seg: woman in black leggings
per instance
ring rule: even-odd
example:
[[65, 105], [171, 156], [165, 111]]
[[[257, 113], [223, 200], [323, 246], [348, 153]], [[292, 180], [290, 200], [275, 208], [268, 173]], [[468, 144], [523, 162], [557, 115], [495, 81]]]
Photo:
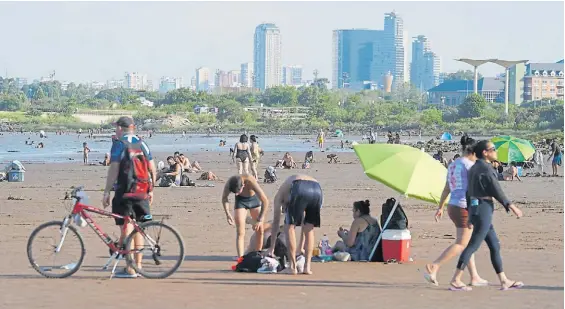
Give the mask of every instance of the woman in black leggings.
[[470, 291], [471, 287], [466, 286], [461, 280], [464, 270], [473, 254], [478, 250], [482, 242], [485, 241], [489, 247], [491, 260], [494, 268], [499, 278], [502, 290], [514, 289], [522, 287], [524, 283], [517, 281], [513, 281], [507, 278], [502, 267], [502, 260], [500, 254], [500, 244], [492, 223], [494, 207], [493, 199], [495, 199], [503, 205], [508, 213], [511, 209], [518, 219], [522, 216], [522, 212], [506, 197], [499, 184], [496, 172], [493, 168], [491, 162], [497, 159], [496, 147], [489, 141], [484, 140], [477, 143], [474, 151], [477, 158], [476, 162], [470, 169], [468, 173], [469, 182], [467, 192], [468, 197], [469, 223], [474, 226], [471, 238], [467, 246], [462, 253], [457, 264], [457, 268], [451, 283], [450, 290], [457, 291]]

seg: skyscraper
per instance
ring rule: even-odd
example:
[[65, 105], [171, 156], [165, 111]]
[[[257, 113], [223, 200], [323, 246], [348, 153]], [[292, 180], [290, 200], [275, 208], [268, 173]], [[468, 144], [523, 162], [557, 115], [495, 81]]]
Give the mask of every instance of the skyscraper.
[[127, 88], [137, 90], [147, 90], [148, 84], [147, 75], [136, 72], [127, 72], [126, 71], [124, 80], [125, 84], [125, 88]]
[[393, 88], [398, 86], [404, 83], [405, 60], [404, 45], [404, 33], [403, 20], [395, 11], [385, 14], [384, 25], [384, 31], [383, 52], [380, 56], [384, 58], [386, 65], [393, 76]]
[[250, 88], [254, 87], [254, 82], [253, 84], [254, 76], [254, 64], [252, 63], [245, 63], [241, 64], [241, 83], [243, 87], [247, 87]]
[[303, 70], [302, 66], [298, 65], [286, 65], [288, 66], [283, 66], [283, 79], [282, 84], [290, 86], [298, 86], [302, 85], [302, 78]]
[[381, 75], [376, 71], [377, 67], [375, 64], [375, 54], [380, 47], [383, 36], [383, 31], [379, 30], [359, 29], [342, 29], [333, 31], [332, 74], [332, 88], [342, 88], [363, 89], [366, 82], [375, 82], [381, 79]]
[[258, 25], [255, 30], [254, 41], [254, 82], [255, 88], [263, 90], [272, 87], [280, 85], [282, 80], [281, 44], [281, 40], [280, 29], [275, 25], [270, 23]]
[[210, 78], [210, 69], [206, 67], [199, 67], [201, 68], [196, 69], [196, 90], [199, 91], [206, 91], [210, 90], [210, 83], [211, 85]]
[[440, 78], [441, 62], [439, 56], [432, 52], [430, 42], [427, 37], [420, 35], [412, 41], [412, 61], [410, 69], [410, 80], [413, 85], [422, 91], [426, 91], [438, 85], [439, 85]]

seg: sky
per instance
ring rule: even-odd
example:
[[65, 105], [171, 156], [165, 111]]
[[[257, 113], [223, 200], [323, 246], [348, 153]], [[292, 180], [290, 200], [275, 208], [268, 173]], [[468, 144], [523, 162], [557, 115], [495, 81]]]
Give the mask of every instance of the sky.
[[[473, 67], [452, 60], [458, 58], [497, 58], [513, 60], [527, 59], [533, 62], [555, 62], [564, 58], [564, 2], [391, 2], [0, 2], [0, 76], [21, 77], [37, 80], [55, 70], [57, 80], [80, 82], [122, 79], [125, 71], [146, 73], [156, 84], [161, 76], [183, 77], [187, 85], [196, 68], [203, 66], [216, 70], [239, 70], [241, 63], [253, 61], [253, 39], [255, 27], [260, 23], [271, 22], [279, 26], [282, 37], [282, 58], [284, 64], [303, 65], [303, 79], [312, 79], [314, 69], [319, 70], [319, 77], [331, 78], [332, 54], [332, 30], [339, 29], [364, 28], [380, 30], [384, 28], [384, 14], [394, 10], [404, 19], [404, 27], [410, 37], [425, 35], [431, 42], [432, 50], [442, 57], [442, 72], [452, 72]], [[494, 76], [503, 71], [496, 64], [485, 64], [480, 69], [481, 75]]]

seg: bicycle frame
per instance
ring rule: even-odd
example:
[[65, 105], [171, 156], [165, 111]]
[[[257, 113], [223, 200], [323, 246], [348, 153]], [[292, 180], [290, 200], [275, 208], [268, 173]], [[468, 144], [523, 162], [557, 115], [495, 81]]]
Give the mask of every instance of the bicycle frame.
[[132, 224], [135, 230], [143, 235], [146, 235], [143, 231], [139, 226], [136, 221], [132, 219], [128, 216], [124, 216], [118, 215], [102, 209], [83, 204], [82, 204], [78, 198], [69, 217], [78, 214], [86, 221], [88, 225], [111, 250], [113, 252], [122, 255], [130, 253], [130, 249], [122, 249], [117, 247], [111, 237], [100, 228], [95, 222], [88, 212], [96, 213], [103, 216], [107, 217], [111, 217], [115, 219], [123, 219], [124, 223], [121, 228], [122, 234], [123, 235], [125, 231], [128, 224]]

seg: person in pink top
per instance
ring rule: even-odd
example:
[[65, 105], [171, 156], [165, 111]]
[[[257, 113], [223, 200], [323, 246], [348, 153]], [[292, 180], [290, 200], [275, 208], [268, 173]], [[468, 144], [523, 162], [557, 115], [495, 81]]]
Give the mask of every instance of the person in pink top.
[[[447, 180], [440, 200], [439, 207], [435, 215], [436, 222], [442, 218], [445, 204], [449, 194], [450, 197], [448, 202], [447, 211], [449, 216], [456, 228], [457, 234], [455, 243], [451, 245], [432, 263], [426, 265], [426, 272], [424, 276], [427, 281], [435, 285], [439, 284], [437, 280], [437, 274], [442, 264], [450, 260], [461, 253], [467, 245], [470, 239], [473, 230], [468, 223], [467, 196], [466, 197], [468, 182], [468, 171], [474, 164], [477, 159], [473, 151], [477, 141], [464, 134], [461, 139], [462, 151], [462, 156], [453, 161], [448, 167]], [[471, 277], [471, 286], [485, 286], [489, 283], [480, 277], [475, 266], [474, 256], [472, 256], [469, 262], [468, 266]]]

